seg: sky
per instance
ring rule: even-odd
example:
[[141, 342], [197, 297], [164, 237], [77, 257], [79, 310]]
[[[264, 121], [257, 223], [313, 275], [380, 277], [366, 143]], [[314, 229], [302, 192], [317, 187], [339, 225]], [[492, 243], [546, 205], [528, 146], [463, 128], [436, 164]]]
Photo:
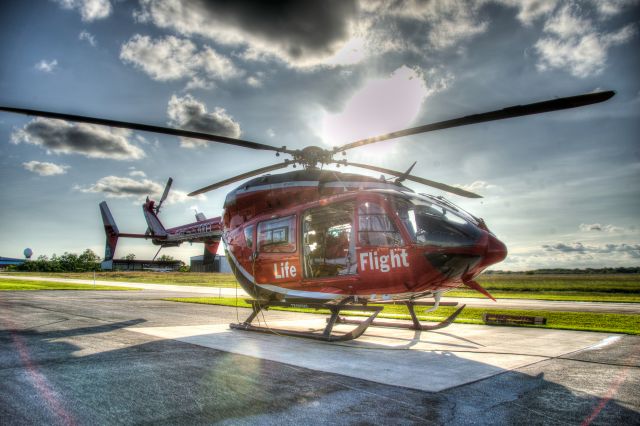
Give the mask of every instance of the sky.
[[[582, 108], [456, 128], [382, 142], [348, 151], [347, 160], [403, 171], [416, 161], [412, 174], [475, 191], [485, 198], [467, 199], [408, 182], [415, 191], [444, 196], [484, 220], [509, 249], [509, 256], [495, 270], [640, 266], [640, 1], [559, 1], [555, 0], [361, 1], [349, 0], [258, 2], [151, 0], [30, 0], [0, 4], [0, 104], [201, 131], [296, 149], [314, 145], [328, 148], [386, 132], [510, 106], [603, 90], [616, 90], [616, 96], [607, 102]], [[105, 238], [97, 204], [106, 199], [121, 232], [144, 232], [146, 225], [140, 207], [146, 195], [158, 198], [168, 177], [174, 177], [173, 189], [160, 215], [167, 228], [194, 221], [195, 209], [209, 217], [221, 215], [224, 197], [237, 183], [194, 198], [185, 194], [210, 183], [281, 161], [269, 152], [142, 132], [0, 113], [0, 256], [20, 257], [27, 246], [38, 256], [92, 250], [103, 255]], [[116, 258], [134, 252], [139, 259], [151, 258], [157, 249], [148, 242], [120, 240]], [[203, 251], [202, 244], [162, 250], [166, 254], [185, 261]], [[347, 168], [349, 172], [378, 176], [361, 169]]]

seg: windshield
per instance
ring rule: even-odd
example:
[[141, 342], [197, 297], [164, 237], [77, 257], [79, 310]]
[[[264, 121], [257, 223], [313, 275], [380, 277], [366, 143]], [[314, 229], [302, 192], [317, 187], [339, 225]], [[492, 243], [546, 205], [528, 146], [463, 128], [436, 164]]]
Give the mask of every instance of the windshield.
[[404, 198], [394, 197], [392, 204], [398, 216], [410, 235], [414, 243], [425, 245], [452, 246], [469, 246], [474, 244], [481, 235], [481, 231], [460, 212], [454, 210], [448, 206], [417, 197], [410, 197]]

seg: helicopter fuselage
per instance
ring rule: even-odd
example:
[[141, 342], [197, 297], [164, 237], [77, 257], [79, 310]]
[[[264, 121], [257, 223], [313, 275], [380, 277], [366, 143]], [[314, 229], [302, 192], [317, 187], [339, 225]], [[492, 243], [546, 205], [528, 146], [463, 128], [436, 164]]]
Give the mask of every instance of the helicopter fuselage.
[[506, 258], [506, 247], [488, 229], [482, 220], [476, 218], [442, 198], [416, 193], [400, 184], [359, 175], [315, 170], [306, 170], [275, 175], [268, 175], [249, 181], [227, 195], [223, 219], [223, 238], [232, 269], [242, 287], [255, 298], [285, 300], [331, 300], [354, 296], [366, 300], [401, 300], [430, 295], [458, 287], [471, 280], [489, 266]]

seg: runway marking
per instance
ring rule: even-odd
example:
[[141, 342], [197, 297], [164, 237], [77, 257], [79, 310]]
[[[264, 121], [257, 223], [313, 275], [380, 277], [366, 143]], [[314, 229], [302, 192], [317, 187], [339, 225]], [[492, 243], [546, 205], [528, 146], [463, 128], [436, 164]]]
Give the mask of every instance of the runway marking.
[[611, 345], [623, 337], [621, 336], [609, 336], [598, 343], [585, 349], [586, 350], [596, 350]]

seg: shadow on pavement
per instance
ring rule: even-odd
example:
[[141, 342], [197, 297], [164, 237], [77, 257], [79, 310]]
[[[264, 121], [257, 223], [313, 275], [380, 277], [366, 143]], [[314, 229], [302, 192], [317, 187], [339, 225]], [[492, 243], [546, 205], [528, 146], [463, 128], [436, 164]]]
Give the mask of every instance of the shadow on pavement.
[[[157, 340], [122, 329], [145, 321], [137, 319], [107, 324], [72, 327], [66, 322], [51, 324], [48, 331], [5, 329], [0, 332], [0, 416], [3, 424], [136, 424], [143, 423], [306, 424], [412, 424], [578, 424], [592, 416], [593, 424], [639, 424], [639, 413], [620, 404], [614, 397], [608, 400], [547, 380], [544, 375], [508, 372], [468, 385], [437, 393], [428, 393], [320, 372], [169, 340]], [[587, 364], [578, 368], [590, 369], [601, 382], [598, 395], [605, 395], [616, 377], [601, 377], [594, 366]], [[620, 382], [618, 391], [628, 385], [637, 387], [637, 374], [634, 380]], [[430, 365], [420, 365], [415, 368], [428, 369]], [[359, 362], [355, 352], [353, 363]], [[456, 356], [450, 353], [441, 356]]]

